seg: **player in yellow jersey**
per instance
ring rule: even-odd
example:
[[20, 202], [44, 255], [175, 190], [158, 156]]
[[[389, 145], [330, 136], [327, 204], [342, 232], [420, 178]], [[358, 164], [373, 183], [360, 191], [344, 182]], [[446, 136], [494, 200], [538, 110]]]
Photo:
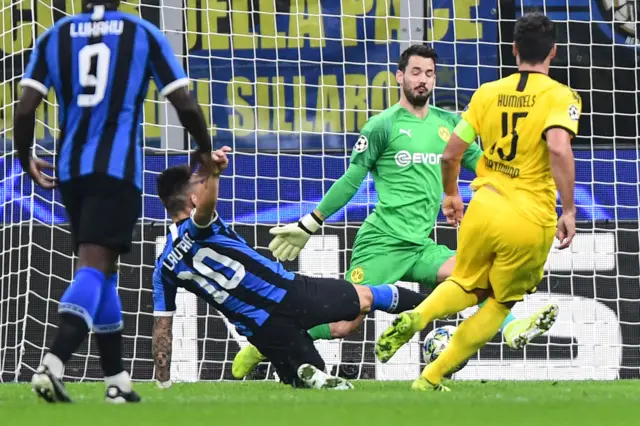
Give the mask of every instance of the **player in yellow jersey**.
[[[575, 209], [573, 197], [575, 176], [574, 163], [570, 142], [577, 132], [581, 106], [580, 96], [574, 91], [548, 77], [550, 62], [556, 54], [554, 24], [541, 13], [531, 13], [520, 18], [515, 26], [513, 51], [519, 67], [518, 72], [508, 77], [482, 85], [476, 92], [449, 140], [442, 157], [442, 170], [444, 190], [443, 211], [449, 224], [460, 226], [457, 259], [452, 275], [435, 289], [428, 298], [413, 310], [401, 313], [377, 341], [376, 354], [385, 363], [416, 332], [423, 329], [431, 321], [454, 314], [485, 300], [485, 304], [471, 317], [462, 322], [446, 350], [433, 362], [428, 365], [411, 387], [415, 390], [450, 390], [441, 384], [442, 378], [455, 367], [470, 357], [494, 336], [513, 305], [536, 288], [543, 276], [543, 268], [555, 234], [561, 242], [560, 248], [568, 248], [575, 234]], [[463, 154], [479, 135], [485, 153], [477, 168], [477, 176], [471, 186], [475, 193], [463, 220], [463, 204], [458, 192], [457, 179]], [[556, 186], [559, 191], [563, 210], [559, 221], [556, 214]]]

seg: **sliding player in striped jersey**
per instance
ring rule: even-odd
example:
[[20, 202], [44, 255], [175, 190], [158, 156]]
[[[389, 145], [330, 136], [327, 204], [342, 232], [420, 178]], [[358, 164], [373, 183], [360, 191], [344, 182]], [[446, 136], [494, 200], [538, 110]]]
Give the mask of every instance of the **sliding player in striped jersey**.
[[[399, 281], [417, 282], [432, 289], [451, 274], [456, 261], [455, 252], [444, 245], [438, 245], [430, 237], [437, 218], [443, 191], [440, 160], [449, 137], [461, 117], [455, 114], [430, 105], [428, 101], [435, 85], [437, 53], [427, 45], [414, 45], [405, 50], [400, 57], [396, 79], [402, 89], [400, 102], [369, 119], [361, 131], [352, 153], [350, 165], [345, 173], [330, 189], [313, 212], [301, 218], [300, 222], [270, 229], [274, 237], [269, 248], [279, 260], [293, 260], [324, 221], [347, 204], [354, 195], [370, 171], [378, 194], [378, 201], [373, 212], [359, 229], [354, 245], [350, 266], [345, 278], [354, 283], [374, 286], [380, 283], [391, 283]], [[508, 346], [519, 348], [550, 328], [554, 321], [555, 306], [551, 305], [528, 318], [518, 319], [509, 314], [501, 327]], [[332, 339], [346, 336], [359, 326], [364, 316], [351, 323], [325, 324], [308, 331], [315, 339]], [[244, 377], [264, 358], [250, 345], [238, 354], [233, 365], [234, 377]], [[475, 170], [482, 153], [477, 143], [472, 143], [462, 159], [462, 166], [471, 171]]]
[[[23, 92], [15, 113], [15, 142], [23, 169], [40, 186], [53, 189], [58, 181], [62, 200], [69, 217], [75, 252], [79, 258], [73, 281], [61, 298], [59, 307], [60, 319], [58, 332], [32, 379], [34, 391], [47, 402], [72, 402], [62, 382], [64, 366], [92, 329], [95, 334], [106, 385], [106, 401], [114, 403], [137, 402], [141, 399], [132, 389], [131, 380], [122, 363], [122, 336], [123, 318], [117, 288], [117, 259], [130, 250], [133, 231], [141, 210], [142, 162], [141, 121], [142, 105], [151, 75], [162, 94], [173, 104], [183, 125], [194, 137], [199, 147], [195, 157], [207, 167], [211, 166], [211, 142], [202, 111], [188, 89], [189, 81], [167, 40], [157, 27], [138, 17], [117, 11], [119, 0], [84, 0], [82, 13], [61, 19], [38, 39], [21, 83]], [[44, 174], [44, 169], [54, 167], [43, 160], [31, 157], [36, 109], [53, 86], [59, 105], [60, 144], [57, 159], [57, 180]]]
[[228, 164], [227, 153], [230, 148], [224, 147], [213, 154], [214, 166], [210, 175], [205, 180], [193, 179], [189, 167], [179, 166], [165, 170], [158, 178], [158, 194], [172, 219], [165, 247], [157, 262], [153, 278], [154, 320], [153, 341], [153, 355], [156, 367], [156, 378], [160, 387], [170, 387], [171, 331], [177, 288], [182, 287], [203, 299], [235, 325], [238, 332], [269, 357], [282, 381], [295, 387], [350, 389], [352, 385], [341, 378], [331, 377], [324, 372], [325, 365], [306, 329], [323, 323], [354, 319], [372, 310], [378, 309], [390, 312], [399, 312], [398, 307], [404, 298], [416, 298], [416, 293], [390, 285], [381, 285], [376, 287], [356, 286], [343, 280], [306, 277], [286, 271], [281, 265], [260, 255], [220, 219], [215, 210], [218, 195], [219, 177]]

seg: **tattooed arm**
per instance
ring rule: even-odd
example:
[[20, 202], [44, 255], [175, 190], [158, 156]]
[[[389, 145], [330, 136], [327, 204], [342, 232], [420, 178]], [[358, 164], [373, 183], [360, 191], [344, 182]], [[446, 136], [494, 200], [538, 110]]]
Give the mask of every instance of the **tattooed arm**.
[[153, 337], [152, 350], [155, 367], [155, 377], [158, 383], [158, 387], [171, 387], [170, 376], [170, 372], [172, 349], [172, 316], [155, 316], [154, 320]]

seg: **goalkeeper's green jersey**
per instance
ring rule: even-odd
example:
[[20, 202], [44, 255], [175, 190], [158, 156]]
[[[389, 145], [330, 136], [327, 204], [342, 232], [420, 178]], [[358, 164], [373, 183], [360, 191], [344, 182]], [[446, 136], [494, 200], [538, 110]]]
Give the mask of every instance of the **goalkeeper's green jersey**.
[[[456, 114], [430, 105], [428, 115], [423, 120], [417, 117], [398, 104], [369, 119], [362, 129], [351, 156], [351, 164], [362, 167], [370, 172], [373, 178], [378, 197], [378, 201], [373, 212], [365, 221], [399, 239], [418, 244], [425, 244], [435, 224], [440, 210], [443, 191], [441, 168], [441, 158], [448, 140], [460, 117]], [[483, 153], [475, 142], [465, 153], [461, 163], [465, 168], [475, 171], [476, 165]]]

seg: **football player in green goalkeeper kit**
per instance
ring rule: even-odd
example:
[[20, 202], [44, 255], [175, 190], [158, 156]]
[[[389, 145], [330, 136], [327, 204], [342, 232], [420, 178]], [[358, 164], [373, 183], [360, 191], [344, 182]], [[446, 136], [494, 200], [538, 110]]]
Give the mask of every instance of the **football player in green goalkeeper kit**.
[[[356, 192], [369, 172], [372, 174], [378, 196], [376, 207], [357, 233], [350, 265], [345, 278], [353, 283], [372, 286], [399, 281], [417, 282], [428, 287], [436, 286], [450, 275], [455, 263], [455, 252], [442, 245], [438, 245], [429, 237], [437, 219], [443, 190], [441, 176], [440, 159], [450, 135], [460, 119], [458, 115], [429, 105], [428, 101], [435, 84], [436, 51], [425, 45], [414, 45], [402, 52], [395, 78], [402, 89], [400, 102], [369, 119], [363, 127], [353, 150], [349, 167], [341, 178], [335, 182], [313, 212], [301, 218], [299, 223], [273, 228], [269, 232], [275, 236], [269, 247], [275, 257], [281, 260], [294, 260], [313, 234], [321, 227], [324, 220], [346, 205]], [[554, 323], [558, 310], [557, 306], [549, 305], [529, 318], [516, 320], [510, 313], [501, 328], [507, 344], [513, 348], [520, 348], [549, 329]], [[308, 331], [314, 339], [331, 339], [345, 337], [359, 326], [364, 316], [353, 321], [322, 325]], [[234, 377], [241, 378], [253, 370], [264, 357], [252, 346], [247, 346], [240, 351], [234, 360], [232, 370]], [[462, 161], [462, 166], [474, 172], [483, 152], [475, 142], [466, 152]]]

